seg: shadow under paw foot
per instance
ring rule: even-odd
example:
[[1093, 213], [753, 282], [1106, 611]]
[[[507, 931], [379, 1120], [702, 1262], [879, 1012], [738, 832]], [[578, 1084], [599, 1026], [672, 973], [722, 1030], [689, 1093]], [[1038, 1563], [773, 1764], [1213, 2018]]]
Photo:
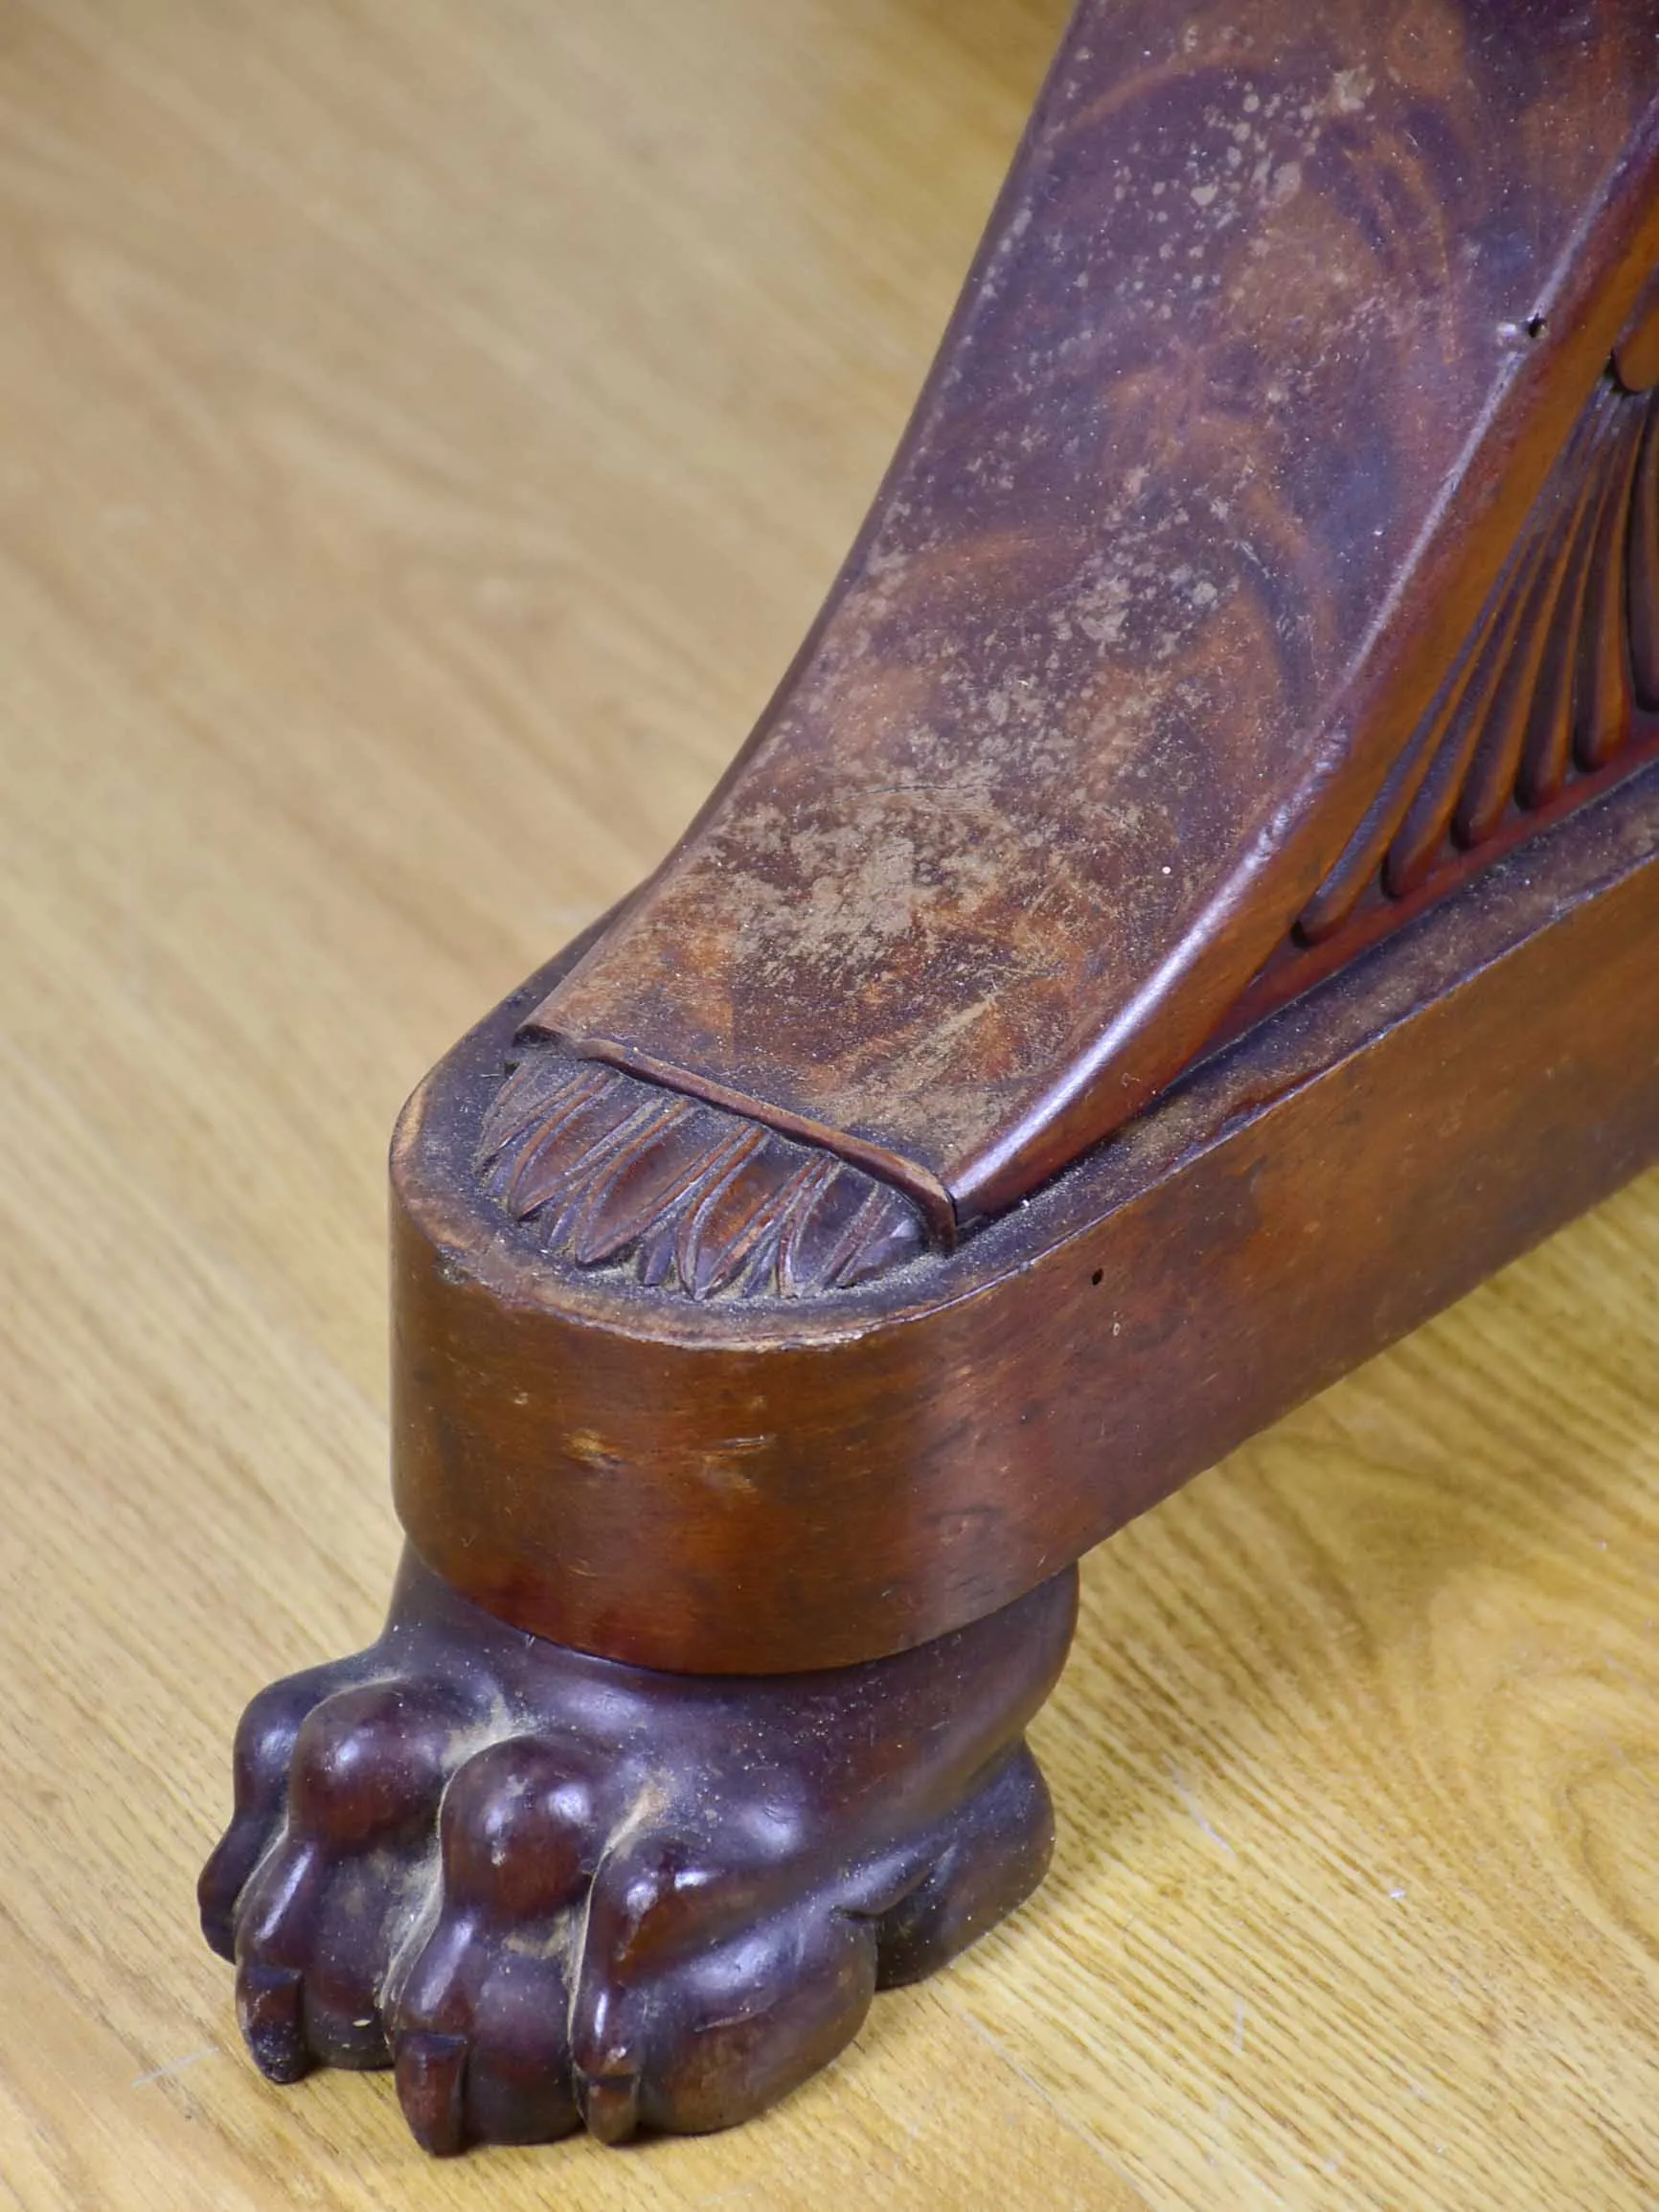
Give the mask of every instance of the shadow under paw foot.
[[429, 2150], [553, 2139], [582, 2126], [610, 2143], [644, 2130], [704, 2132], [758, 2113], [828, 2062], [855, 2035], [876, 1988], [931, 1973], [1019, 1904], [1043, 1877], [1053, 1840], [1049, 1796], [1021, 1735], [1063, 1664], [1075, 1609], [1075, 1575], [1064, 1575], [992, 1618], [898, 1657], [820, 1674], [765, 1677], [670, 1676], [580, 1654], [506, 1628], [457, 1595], [410, 1555], [384, 1632], [366, 1653], [272, 1686], [247, 1708], [236, 1748], [236, 1813], [199, 1885], [207, 1940], [238, 1966], [238, 2011], [254, 2060], [273, 2081], [293, 2082], [314, 2065], [391, 2066], [411, 2130]]

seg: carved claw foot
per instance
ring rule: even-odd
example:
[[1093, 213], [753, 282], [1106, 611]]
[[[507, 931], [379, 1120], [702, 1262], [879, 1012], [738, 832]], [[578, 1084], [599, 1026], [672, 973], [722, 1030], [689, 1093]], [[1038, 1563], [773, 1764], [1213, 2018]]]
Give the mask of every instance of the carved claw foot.
[[1077, 1578], [1069, 1571], [1000, 1613], [900, 1656], [818, 1674], [764, 1677], [668, 1676], [588, 1657], [503, 1626], [452, 1590], [408, 1554], [382, 1637], [359, 1655], [291, 1677], [256, 1697], [238, 1733], [235, 1817], [200, 1880], [203, 1927], [211, 1945], [238, 1965], [238, 2010], [254, 2061], [273, 2081], [293, 2082], [314, 2065], [392, 2066], [411, 2130], [429, 2151], [555, 2138], [582, 2126], [611, 2143], [643, 2130], [713, 2131], [761, 2111], [831, 2059], [858, 2031], [875, 1988], [917, 1978], [942, 1965], [1026, 1898], [1044, 1875], [1053, 1839], [1049, 1796], [1021, 1733], [1056, 1680], [1073, 1630]]

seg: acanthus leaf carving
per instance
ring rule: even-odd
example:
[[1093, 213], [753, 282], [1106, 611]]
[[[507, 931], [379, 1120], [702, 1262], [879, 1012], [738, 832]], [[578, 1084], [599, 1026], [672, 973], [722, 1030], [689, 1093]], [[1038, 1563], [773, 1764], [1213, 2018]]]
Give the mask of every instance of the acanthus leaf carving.
[[528, 1226], [544, 1253], [585, 1269], [626, 1271], [645, 1288], [679, 1290], [692, 1297], [809, 1297], [864, 1283], [919, 1256], [927, 1241], [920, 1215], [907, 1197], [842, 1159], [704, 1101], [669, 1090], [607, 1064], [574, 1059], [551, 1045], [535, 1044], [513, 1066], [484, 1118], [474, 1166], [487, 1191], [511, 1219]]

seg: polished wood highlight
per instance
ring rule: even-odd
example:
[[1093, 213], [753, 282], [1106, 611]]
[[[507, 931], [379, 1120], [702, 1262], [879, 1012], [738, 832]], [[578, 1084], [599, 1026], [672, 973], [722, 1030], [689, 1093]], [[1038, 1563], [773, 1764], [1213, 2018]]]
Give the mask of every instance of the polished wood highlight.
[[52, 3], [6, 16], [0, 628], [5, 662], [0, 1206], [6, 1233], [0, 1731], [0, 2198], [36, 2212], [382, 2212], [633, 2211], [1118, 2207], [1644, 2207], [1659, 2188], [1659, 1869], [1656, 1865], [1659, 1191], [1649, 1176], [1200, 1479], [1088, 1562], [1077, 1654], [1033, 1739], [1061, 1804], [1057, 1859], [1041, 1902], [943, 1979], [883, 1999], [854, 2050], [750, 2131], [617, 2156], [586, 2142], [433, 2165], [406, 2135], [389, 2079], [323, 2074], [275, 2098], [236, 2045], [228, 1976], [189, 1927], [195, 1866], [227, 1810], [226, 1730], [258, 1683], [374, 1633], [397, 1555], [385, 1500], [384, 1135], [406, 1089], [471, 1017], [635, 880], [696, 805], [813, 606], [890, 447], [1056, 33], [1058, 9], [873, 4], [461, 10], [450, 0], [333, 8]]

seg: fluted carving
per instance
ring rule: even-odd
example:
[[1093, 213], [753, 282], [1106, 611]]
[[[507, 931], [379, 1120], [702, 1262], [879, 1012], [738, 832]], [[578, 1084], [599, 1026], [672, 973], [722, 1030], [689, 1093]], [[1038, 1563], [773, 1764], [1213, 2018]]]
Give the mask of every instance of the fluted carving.
[[1295, 935], [1304, 946], [1321, 946], [1342, 932], [1368, 900], [1407, 901], [1466, 855], [1477, 854], [1546, 809], [1557, 808], [1615, 766], [1646, 757], [1656, 732], [1648, 718], [1659, 711], [1659, 437], [1653, 395], [1627, 393], [1610, 374], [1598, 388], [1561, 455], [1468, 639], [1341, 858], [1299, 918]]

